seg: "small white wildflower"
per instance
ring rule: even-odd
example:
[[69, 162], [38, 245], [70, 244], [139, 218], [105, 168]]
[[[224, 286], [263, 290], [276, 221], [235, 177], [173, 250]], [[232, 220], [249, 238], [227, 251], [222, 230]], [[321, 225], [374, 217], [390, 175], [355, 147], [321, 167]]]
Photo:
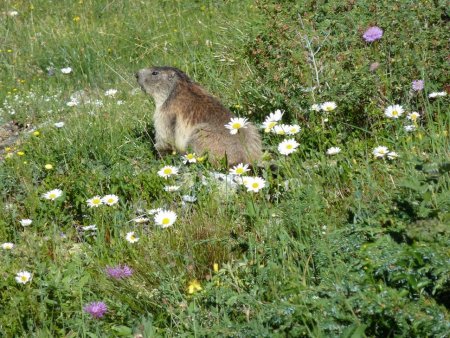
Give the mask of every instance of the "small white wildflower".
[[166, 192], [174, 192], [179, 190], [180, 188], [180, 186], [173, 185], [171, 186], [165, 186], [164, 189]]
[[113, 194], [109, 194], [102, 197], [101, 200], [104, 204], [111, 206], [119, 202], [119, 197]]
[[188, 195], [184, 195], [183, 194], [182, 199], [184, 202], [193, 203], [197, 201], [197, 198], [194, 196]]
[[339, 153], [340, 151], [341, 153], [341, 148], [337, 147], [331, 147], [327, 150], [326, 154], [329, 155], [334, 155]]
[[325, 111], [326, 112], [330, 112], [336, 109], [337, 107], [336, 103], [334, 102], [324, 102], [321, 106], [321, 110]]
[[388, 106], [385, 110], [385, 116], [390, 117], [388, 118], [396, 119], [400, 117], [404, 112], [404, 110], [402, 106], [400, 105], [390, 105], [392, 106]]
[[62, 190], [58, 189], [54, 189], [50, 191], [43, 194], [42, 196], [44, 199], [53, 200], [54, 200], [62, 196], [63, 193]]
[[149, 220], [149, 218], [145, 217], [137, 217], [133, 219], [134, 222], [138, 224], [147, 223]]
[[97, 226], [95, 224], [91, 224], [93, 225], [83, 226], [82, 229], [84, 231], [95, 231], [97, 230]]
[[78, 105], [79, 103], [79, 101], [73, 100], [70, 101], [65, 104], [69, 107], [73, 107]]
[[177, 216], [175, 212], [168, 210], [160, 210], [154, 217], [154, 219], [155, 223], [163, 228], [165, 228], [169, 227], [173, 225], [177, 218]]
[[286, 134], [289, 135], [294, 135], [300, 132], [301, 130], [300, 126], [298, 125], [286, 125], [286, 130], [287, 128]]
[[288, 126], [284, 124], [279, 124], [281, 125], [275, 125], [271, 131], [276, 134], [279, 135], [286, 135], [288, 132]]
[[124, 101], [123, 100], [119, 100], [115, 103], [118, 105], [123, 105], [124, 103]]
[[310, 108], [310, 110], [317, 112], [320, 112], [321, 110], [321, 105], [319, 104], [313, 104]]
[[64, 67], [66, 68], [62, 68], [61, 71], [63, 74], [68, 74], [72, 73], [72, 68], [70, 67]]
[[7, 250], [12, 250], [14, 246], [14, 244], [9, 242], [5, 242], [7, 243], [4, 243], [1, 245], [2, 249]]
[[407, 132], [411, 132], [416, 130], [416, 126], [414, 125], [406, 125], [405, 127], [404, 125], [404, 130]]
[[373, 149], [373, 155], [377, 158], [382, 158], [388, 154], [389, 152], [388, 148], [384, 146], [379, 146]]
[[447, 95], [447, 92], [443, 91], [441, 92], [433, 92], [428, 95], [429, 98], [443, 97]]
[[135, 242], [139, 241], [139, 237], [136, 237], [135, 232], [128, 232], [125, 237], [128, 242], [131, 243], [137, 243]]
[[296, 151], [296, 150], [299, 145], [300, 144], [293, 139], [288, 139], [286, 140], [285, 140], [278, 145], [278, 151], [283, 155], [288, 155]]
[[399, 157], [399, 155], [395, 152], [392, 151], [388, 153], [387, 156], [388, 159], [393, 160]]
[[104, 95], [108, 97], [113, 97], [117, 94], [118, 90], [114, 89], [109, 89], [105, 91]]
[[18, 222], [24, 227], [26, 227], [32, 224], [32, 220], [30, 219], [23, 219]]
[[147, 210], [147, 214], [152, 215], [153, 215], [163, 210], [162, 208], [158, 208], [154, 209], [151, 209]]
[[30, 281], [32, 276], [30, 272], [26, 271], [21, 271], [17, 273], [15, 278], [17, 282], [21, 284], [25, 284], [29, 282]]
[[11, 17], [14, 17], [18, 15], [19, 14], [18, 11], [12, 10], [11, 10], [7, 12], [7, 15]]
[[177, 175], [179, 170], [177, 167], [171, 166], [167, 165], [169, 166], [165, 166], [158, 171], [158, 175], [162, 177], [167, 179], [169, 177], [173, 175]]
[[268, 117], [266, 117], [266, 120], [277, 121], [275, 122], [281, 121], [282, 118], [284, 114], [284, 111], [282, 111], [279, 109], [277, 109], [274, 113], [270, 113]]
[[411, 121], [415, 122], [420, 118], [420, 114], [417, 112], [413, 112], [407, 115], [407, 119], [411, 120]]
[[197, 157], [196, 159], [195, 153], [189, 153], [183, 156], [182, 155], [182, 159], [184, 164], [191, 163], [196, 163], [197, 161]]
[[65, 123], [63, 122], [58, 122], [54, 123], [54, 125], [56, 128], [60, 128], [64, 127]]
[[225, 127], [226, 128], [230, 130], [230, 134], [234, 135], [238, 133], [239, 129], [243, 128], [247, 128], [248, 123], [248, 119], [246, 118], [231, 118], [230, 122], [228, 124], [224, 125]]

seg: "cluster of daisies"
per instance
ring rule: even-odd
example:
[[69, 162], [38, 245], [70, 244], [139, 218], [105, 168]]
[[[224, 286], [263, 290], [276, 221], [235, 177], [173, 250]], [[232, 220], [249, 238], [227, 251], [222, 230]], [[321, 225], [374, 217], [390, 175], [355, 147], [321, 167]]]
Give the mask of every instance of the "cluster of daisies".
[[[406, 114], [404, 108], [400, 105], [396, 104], [397, 105], [392, 105], [387, 107], [384, 112], [385, 116], [391, 119], [399, 119], [402, 115]], [[404, 126], [404, 130], [408, 132], [410, 132], [416, 130], [418, 125], [418, 121], [421, 117], [419, 113], [417, 112], [412, 112], [405, 115], [407, 119], [410, 123]]]
[[116, 195], [112, 194], [109, 194], [102, 197], [97, 195], [91, 198], [86, 201], [88, 206], [92, 208], [97, 207], [101, 205], [105, 205], [112, 206], [118, 203], [119, 199], [120, 198]]

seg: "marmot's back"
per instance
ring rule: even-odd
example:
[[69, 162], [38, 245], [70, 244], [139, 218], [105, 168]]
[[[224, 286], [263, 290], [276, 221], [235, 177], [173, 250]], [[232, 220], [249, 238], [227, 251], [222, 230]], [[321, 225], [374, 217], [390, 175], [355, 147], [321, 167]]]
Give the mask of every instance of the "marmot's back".
[[199, 85], [191, 81], [186, 74], [175, 68], [169, 67], [156, 67], [140, 70], [136, 75], [139, 83], [144, 90], [154, 98], [156, 106], [154, 118], [156, 135], [156, 147], [158, 151], [165, 151], [176, 150], [184, 153], [189, 149], [198, 154], [208, 153], [212, 162], [218, 162], [226, 155], [229, 165], [241, 163], [253, 163], [261, 158], [261, 139], [255, 126], [251, 124], [246, 128], [240, 129], [237, 135], [231, 135], [224, 125], [228, 123], [233, 116], [231, 112], [221, 104], [219, 100], [208, 93]]

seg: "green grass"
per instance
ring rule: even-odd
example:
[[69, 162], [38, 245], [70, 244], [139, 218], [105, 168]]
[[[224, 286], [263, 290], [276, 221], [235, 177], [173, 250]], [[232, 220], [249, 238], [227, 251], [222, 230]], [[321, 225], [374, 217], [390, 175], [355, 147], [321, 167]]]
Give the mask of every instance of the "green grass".
[[[141, 332], [144, 336], [309, 337], [445, 337], [450, 328], [449, 313], [450, 158], [448, 97], [428, 99], [429, 92], [445, 90], [447, 69], [445, 44], [449, 37], [444, 24], [448, 17], [443, 2], [424, 2], [421, 9], [408, 1], [348, 4], [339, 1], [274, 4], [270, 1], [52, 1], [7, 1], [0, 3], [0, 125], [12, 122], [22, 130], [14, 145], [0, 148], [0, 243], [14, 242], [13, 250], [0, 249], [0, 335], [7, 337], [130, 337]], [[300, 144], [297, 152], [285, 157], [276, 148], [286, 136], [262, 133], [266, 159], [253, 174], [265, 178], [268, 186], [255, 194], [212, 181], [208, 172], [219, 170], [206, 162], [184, 165], [178, 153], [158, 160], [153, 146], [152, 103], [136, 86], [134, 72], [149, 65], [169, 65], [181, 68], [238, 114], [258, 123], [277, 108], [285, 109], [284, 123], [298, 123], [303, 130], [294, 137]], [[384, 109], [395, 102], [422, 115], [414, 132], [405, 132], [406, 117], [392, 120], [384, 116]], [[179, 217], [172, 228], [158, 228], [146, 210], [163, 208], [175, 211]], [[125, 263], [133, 269], [133, 276], [119, 281], [108, 277], [104, 268]], [[119, 195], [118, 205], [89, 208], [86, 201], [94, 195]], [[105, 301], [109, 310], [102, 319], [93, 319], [82, 307], [93, 301]], [[376, 24], [386, 30], [382, 39], [369, 45], [360, 38], [367, 27]], [[400, 154], [396, 160], [375, 159], [371, 151], [381, 144]], [[338, 109], [326, 115], [309, 110], [311, 104], [335, 100]], [[156, 172], [166, 164], [180, 166], [180, 175], [164, 180]], [[64, 191], [63, 197], [51, 202], [42, 198], [42, 194], [57, 187]], [[17, 271], [31, 271], [32, 281], [23, 285], [15, 281]], [[73, 107], [66, 106], [76, 92], [91, 102]], [[411, 80], [426, 79], [424, 92], [411, 91]], [[316, 73], [306, 41], [321, 49], [315, 54]], [[95, 223], [99, 229], [91, 236], [81, 228]], [[140, 240], [129, 244], [124, 237], [133, 230]], [[189, 287], [196, 279], [203, 289], [190, 295]], [[137, 225], [132, 219], [145, 214], [151, 221]], [[340, 146], [341, 153], [331, 156], [325, 153], [331, 146]], [[179, 184], [180, 191], [165, 192], [166, 184]], [[182, 202], [183, 195], [197, 196], [195, 203]], [[376, 73], [367, 70], [373, 61], [381, 63]], [[119, 90], [115, 97], [104, 96], [110, 87]], [[22, 227], [20, 219], [33, 219], [30, 227]], [[72, 74], [61, 74], [60, 68], [72, 66]], [[6, 15], [11, 9], [20, 12], [14, 17]], [[63, 129], [53, 126], [58, 121], [65, 121]]]

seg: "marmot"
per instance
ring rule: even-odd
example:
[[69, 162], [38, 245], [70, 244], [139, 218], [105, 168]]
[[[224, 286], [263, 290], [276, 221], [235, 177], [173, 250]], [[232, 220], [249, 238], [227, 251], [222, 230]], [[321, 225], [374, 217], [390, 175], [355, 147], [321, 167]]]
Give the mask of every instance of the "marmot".
[[234, 115], [215, 98], [198, 84], [194, 82], [181, 70], [171, 67], [155, 67], [147, 69], [141, 69], [135, 74], [139, 84], [146, 93], [152, 96], [155, 102], [156, 109], [153, 117], [156, 137], [155, 148], [161, 154], [176, 150], [182, 153], [191, 151], [200, 156], [207, 153], [211, 162], [217, 165], [225, 156], [229, 166], [244, 163], [252, 164], [261, 158], [261, 139], [256, 127], [250, 123], [247, 128], [241, 128], [236, 135], [232, 135], [225, 126]]

